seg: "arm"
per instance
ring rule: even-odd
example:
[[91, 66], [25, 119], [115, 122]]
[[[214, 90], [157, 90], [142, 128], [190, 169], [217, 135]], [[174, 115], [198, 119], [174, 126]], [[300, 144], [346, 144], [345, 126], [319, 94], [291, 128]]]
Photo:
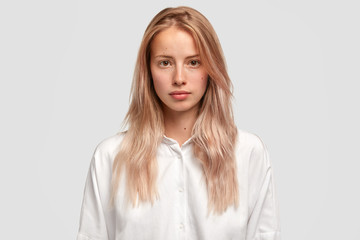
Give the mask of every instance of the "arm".
[[280, 226], [278, 208], [273, 173], [267, 150], [263, 142], [260, 140], [258, 144], [255, 146], [251, 155], [249, 171], [249, 187], [250, 191], [249, 200], [250, 204], [249, 209], [250, 214], [249, 214], [246, 240], [280, 240]]
[[109, 240], [108, 229], [109, 227], [106, 220], [109, 218], [108, 204], [108, 197], [109, 193], [108, 188], [109, 177], [106, 165], [102, 155], [95, 151], [94, 155], [91, 162], [86, 181], [80, 217], [80, 223], [78, 235], [76, 240]]

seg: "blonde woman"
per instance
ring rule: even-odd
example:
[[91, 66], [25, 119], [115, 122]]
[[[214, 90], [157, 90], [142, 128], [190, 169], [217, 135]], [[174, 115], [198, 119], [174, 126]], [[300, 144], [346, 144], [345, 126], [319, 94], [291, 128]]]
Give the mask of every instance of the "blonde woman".
[[117, 134], [102, 141], [95, 150], [86, 183], [82, 207], [78, 240], [101, 240], [144, 239], [163, 240], [184, 239], [223, 240], [231, 239], [246, 240], [280, 240], [280, 231], [272, 170], [265, 145], [258, 136], [235, 127], [231, 104], [231, 82], [226, 70], [225, 61], [219, 41], [214, 30], [208, 20], [199, 12], [189, 7], [165, 8], [155, 16], [146, 29], [138, 54], [131, 93], [131, 102], [125, 121], [129, 130]]

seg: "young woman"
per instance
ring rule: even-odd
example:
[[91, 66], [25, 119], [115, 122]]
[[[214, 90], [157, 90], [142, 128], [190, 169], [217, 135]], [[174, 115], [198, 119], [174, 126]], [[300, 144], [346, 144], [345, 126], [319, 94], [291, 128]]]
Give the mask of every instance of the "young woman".
[[257, 135], [236, 128], [233, 118], [231, 103], [231, 82], [227, 73], [223, 53], [216, 34], [208, 20], [199, 12], [189, 7], [165, 8], [155, 16], [146, 29], [140, 48], [135, 70], [131, 95], [131, 103], [126, 118], [128, 130], [117, 134], [102, 141], [95, 150], [86, 183], [82, 207], [78, 240], [153, 239], [160, 240], [186, 239], [223, 240], [231, 239], [246, 240], [280, 240], [280, 231], [272, 170], [265, 145]]

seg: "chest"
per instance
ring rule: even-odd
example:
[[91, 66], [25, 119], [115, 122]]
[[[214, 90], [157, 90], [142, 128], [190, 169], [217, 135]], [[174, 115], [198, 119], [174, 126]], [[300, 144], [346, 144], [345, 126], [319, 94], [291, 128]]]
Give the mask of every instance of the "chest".
[[240, 171], [238, 176], [239, 184], [240, 203], [238, 208], [229, 207], [227, 211], [221, 215], [208, 214], [208, 201], [206, 183], [202, 168], [200, 161], [195, 158], [192, 147], [184, 148], [163, 146], [159, 150], [157, 157], [158, 169], [158, 181], [157, 183], [159, 198], [153, 205], [150, 203], [142, 203], [138, 206], [134, 208], [125, 204], [125, 202], [118, 204], [116, 208], [116, 217], [117, 235], [122, 237], [118, 239], [131, 239], [127, 237], [136, 235], [138, 239], [229, 239], [244, 239], [247, 220], [246, 179]]

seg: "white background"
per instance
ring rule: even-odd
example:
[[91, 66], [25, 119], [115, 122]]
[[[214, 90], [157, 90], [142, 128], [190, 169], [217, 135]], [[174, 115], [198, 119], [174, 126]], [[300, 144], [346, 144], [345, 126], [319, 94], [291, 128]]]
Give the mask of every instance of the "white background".
[[283, 239], [300, 240], [319, 240], [360, 239], [360, 188], [359, 123], [360, 9], [358, 1], [339, 0], [257, 1], [94, 1], [47, 0], [18, 1], [0, 2], [0, 107], [1, 114], [0, 135], [1, 157], [0, 180], [1, 197], [0, 202], [0, 238], [8, 240], [17, 239], [55, 240], [76, 239], [84, 184], [92, 153], [99, 142], [119, 131], [128, 106], [129, 93], [136, 56], [142, 35], [151, 18], [164, 7], [184, 5], [192, 6], [204, 14], [213, 25], [221, 41], [234, 87], [236, 121], [239, 128], [258, 134], [267, 145], [274, 169], [281, 214]]

